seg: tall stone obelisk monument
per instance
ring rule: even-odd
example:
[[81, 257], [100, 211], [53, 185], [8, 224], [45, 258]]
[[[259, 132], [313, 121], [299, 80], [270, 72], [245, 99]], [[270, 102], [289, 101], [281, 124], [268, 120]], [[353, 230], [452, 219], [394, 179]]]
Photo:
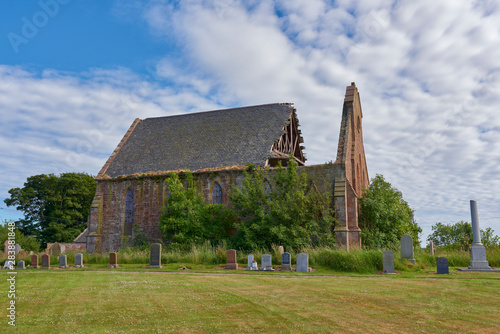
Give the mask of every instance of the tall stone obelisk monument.
[[486, 254], [484, 245], [481, 242], [480, 227], [479, 227], [477, 207], [477, 202], [473, 200], [470, 200], [471, 213], [472, 227], [473, 237], [473, 241], [471, 249], [471, 260], [470, 264], [469, 269], [491, 269], [488, 262], [486, 258]]

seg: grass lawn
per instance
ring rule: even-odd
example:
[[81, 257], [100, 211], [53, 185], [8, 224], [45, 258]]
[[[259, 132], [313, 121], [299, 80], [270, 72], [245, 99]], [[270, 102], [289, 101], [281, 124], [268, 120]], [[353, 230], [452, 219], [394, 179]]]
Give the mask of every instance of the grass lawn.
[[247, 273], [230, 274], [226, 271], [201, 268], [186, 272], [172, 271], [175, 266], [157, 271], [145, 270], [133, 265], [125, 266], [120, 270], [104, 269], [101, 264], [85, 269], [64, 269], [39, 270], [30, 269], [18, 272], [16, 276], [16, 328], [9, 328], [6, 313], [8, 302], [7, 270], [0, 273], [1, 285], [0, 303], [4, 313], [1, 327], [12, 333], [256, 333], [472, 333], [500, 333], [500, 273], [463, 273], [452, 270], [453, 274], [436, 276], [430, 272], [394, 275], [320, 276], [331, 273], [319, 270], [315, 274]]

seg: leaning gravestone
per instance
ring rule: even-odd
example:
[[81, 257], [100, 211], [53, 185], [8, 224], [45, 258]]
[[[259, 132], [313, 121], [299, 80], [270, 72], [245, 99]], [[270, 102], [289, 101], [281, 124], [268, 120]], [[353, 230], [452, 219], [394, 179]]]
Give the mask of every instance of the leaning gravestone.
[[69, 267], [67, 265], [67, 256], [65, 254], [61, 254], [59, 257], [59, 268], [65, 268]]
[[79, 253], [78, 252], [75, 256], [75, 263], [74, 267], [77, 268], [82, 268], [84, 267], [83, 262], [83, 254]]
[[151, 245], [150, 258], [150, 263], [149, 268], [161, 268], [161, 245], [160, 243], [156, 243]]
[[50, 269], [50, 255], [46, 254], [43, 254], [42, 257], [42, 269]]
[[238, 268], [236, 252], [236, 250], [232, 249], [231, 249], [227, 251], [227, 260], [226, 264], [225, 269], [232, 270], [237, 270]]
[[392, 251], [384, 251], [383, 254], [383, 274], [395, 274], [394, 254]]
[[22, 249], [22, 247], [18, 244], [16, 242], [15, 247], [15, 256], [17, 257], [20, 252]]
[[448, 260], [444, 257], [439, 257], [437, 260], [437, 274], [449, 274], [449, 269]]
[[61, 245], [57, 242], [53, 244], [50, 249], [49, 252], [50, 255], [58, 255], [62, 254]]
[[39, 268], [38, 263], [38, 255], [35, 254], [31, 256], [31, 267], [35, 268]]
[[307, 253], [301, 253], [297, 254], [297, 262], [296, 271], [299, 272], [309, 272], [308, 255]]
[[21, 260], [19, 261], [17, 261], [17, 269], [26, 269], [25, 266], [25, 261]]
[[272, 256], [269, 254], [263, 254], [261, 257], [261, 264], [262, 262], [261, 270], [270, 271], [274, 271], [274, 269], [272, 267]]
[[407, 234], [406, 234], [401, 237], [401, 257], [402, 261], [404, 259], [409, 261], [415, 264], [415, 260], [413, 256], [413, 240], [411, 236]]
[[118, 267], [117, 262], [117, 254], [116, 252], [112, 252], [110, 253], [109, 254], [109, 262], [110, 260], [108, 267], [111, 268], [116, 268]]
[[290, 253], [286, 252], [282, 254], [282, 262], [281, 271], [291, 271], [291, 257]]

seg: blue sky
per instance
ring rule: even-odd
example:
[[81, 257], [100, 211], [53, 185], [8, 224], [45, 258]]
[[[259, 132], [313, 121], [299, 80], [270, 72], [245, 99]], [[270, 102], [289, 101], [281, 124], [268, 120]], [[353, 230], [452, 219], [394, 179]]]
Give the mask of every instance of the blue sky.
[[0, 126], [0, 153], [2, 157], [0, 187], [0, 219], [12, 219], [19, 215], [2, 203], [9, 189], [21, 186], [28, 176], [44, 173], [78, 172], [97, 173], [134, 119], [265, 103], [294, 102], [298, 112], [309, 165], [335, 160], [345, 86], [355, 81], [362, 96], [365, 147], [370, 177], [381, 174], [404, 194], [426, 236], [435, 222], [453, 223], [460, 220], [470, 220], [469, 199], [477, 199], [481, 228], [491, 227], [500, 235], [500, 208], [497, 191], [500, 187], [500, 118], [497, 113], [500, 102], [500, 5], [494, 0], [462, 1], [352, 1], [290, 0], [286, 1], [188, 0], [182, 2], [118, 0], [113, 1], [75, 0], [9, 1], [0, 4], [0, 109], [3, 117]]

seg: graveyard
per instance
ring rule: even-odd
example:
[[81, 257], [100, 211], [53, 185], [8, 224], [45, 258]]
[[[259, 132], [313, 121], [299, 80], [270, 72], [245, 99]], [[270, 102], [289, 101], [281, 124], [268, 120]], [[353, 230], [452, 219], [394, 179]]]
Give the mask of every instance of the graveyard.
[[[147, 249], [96, 255], [75, 253], [34, 256], [16, 262], [16, 328], [19, 333], [85, 332], [104, 333], [154, 332], [193, 333], [244, 332], [311, 333], [346, 332], [372, 333], [407, 332], [496, 332], [500, 324], [498, 315], [500, 272], [459, 271], [472, 260], [468, 252], [447, 252], [437, 249], [433, 255], [429, 249], [404, 249], [384, 252], [361, 250], [309, 249], [301, 253], [285, 252], [282, 247], [250, 254], [234, 250], [223, 250], [215, 248], [196, 249], [184, 254], [171, 254], [156, 244]], [[487, 249], [486, 254], [491, 267], [500, 267], [500, 251]], [[11, 271], [4, 269], [1, 273], [3, 283]], [[4, 293], [0, 298], [0, 303], [9, 303]]]

